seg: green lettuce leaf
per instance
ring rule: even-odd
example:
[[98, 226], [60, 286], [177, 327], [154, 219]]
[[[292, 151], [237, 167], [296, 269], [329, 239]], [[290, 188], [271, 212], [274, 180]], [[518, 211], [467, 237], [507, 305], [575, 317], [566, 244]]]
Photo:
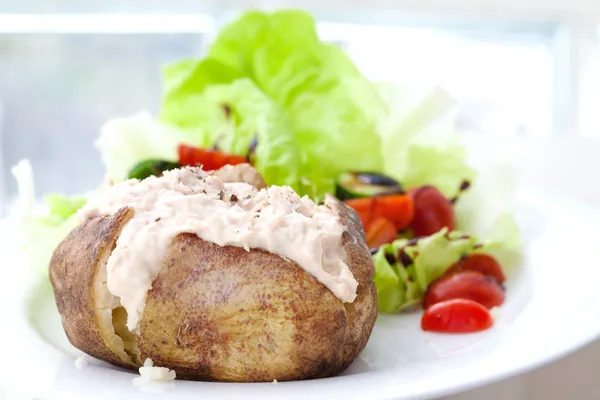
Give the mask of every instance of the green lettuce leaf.
[[[462, 257], [476, 251], [476, 244], [480, 243], [477, 239], [459, 232], [449, 232], [445, 227], [440, 232], [417, 241], [410, 241], [406, 239], [401, 239], [380, 248], [374, 256], [375, 270], [375, 277], [374, 281], [378, 292], [378, 306], [381, 312], [388, 313], [394, 313], [420, 303], [426, 290], [430, 283], [442, 276], [448, 269]], [[401, 251], [405, 254], [404, 258], [399, 256]]]
[[491, 254], [499, 261], [508, 276], [522, 258], [523, 246], [521, 233], [515, 218], [515, 190], [518, 172], [516, 163], [504, 153], [500, 153], [500, 156], [493, 158], [479, 168], [479, 173], [471, 188], [459, 199], [455, 207], [457, 229], [481, 237], [483, 246], [479, 251]]
[[127, 179], [128, 173], [136, 164], [147, 159], [163, 159], [167, 161], [177, 161], [177, 145], [183, 143], [200, 146], [205, 146], [208, 142], [208, 135], [206, 131], [180, 128], [159, 122], [147, 112], [141, 112], [129, 117], [111, 119], [102, 127], [100, 136], [96, 141], [96, 146], [100, 153], [104, 164], [107, 170], [107, 178], [117, 182]]
[[74, 214], [87, 203], [87, 199], [83, 196], [77, 196], [70, 198], [60, 194], [51, 194], [44, 196], [44, 203], [48, 206], [50, 215], [55, 216], [64, 221]]
[[227, 152], [245, 154], [252, 139], [258, 135], [257, 167], [269, 184], [290, 185], [299, 192], [318, 199], [334, 191], [335, 180], [340, 172], [348, 170], [380, 170], [383, 164], [380, 152], [379, 121], [388, 111], [375, 86], [362, 76], [345, 53], [335, 46], [321, 42], [317, 35], [314, 19], [308, 14], [298, 11], [280, 11], [272, 13], [249, 12], [222, 29], [204, 59], [180, 61], [163, 69], [165, 93], [160, 114], [161, 121], [187, 129], [201, 129], [208, 132], [209, 141]]
[[302, 163], [301, 154], [296, 144], [286, 116], [279, 105], [270, 99], [250, 79], [241, 79], [229, 85], [218, 85], [207, 88], [203, 96], [211, 104], [227, 104], [231, 110], [230, 123], [230, 129], [213, 132], [212, 143], [233, 153], [240, 154], [246, 154], [251, 143], [256, 137], [259, 144], [256, 148], [255, 159], [255, 166], [263, 175], [267, 182], [275, 182], [280, 185], [288, 185], [299, 191], [299, 186]]
[[439, 232], [426, 238], [419, 239], [414, 246], [407, 246], [404, 251], [413, 261], [416, 279], [419, 289], [424, 293], [430, 283], [439, 278], [446, 272], [448, 268], [462, 257], [473, 252], [478, 241], [475, 237], [465, 235], [460, 232], [448, 232], [446, 227]]
[[200, 61], [190, 60], [184, 60], [169, 64], [163, 68], [162, 73], [164, 91], [160, 119], [169, 123], [187, 129], [199, 129], [210, 134], [216, 134], [226, 123], [227, 119], [223, 109], [224, 104], [215, 103], [209, 98], [202, 97], [204, 90], [212, 85], [222, 85], [234, 82], [235, 80], [245, 78], [242, 73], [218, 60], [209, 58]]
[[36, 214], [33, 174], [28, 160], [23, 160], [11, 170], [17, 182], [19, 190], [19, 200], [16, 213], [20, 227], [20, 243], [24, 253], [29, 259], [30, 266], [40, 274], [47, 275], [50, 258], [58, 245], [78, 224], [77, 212], [86, 202], [85, 198], [81, 197], [68, 198], [61, 195], [50, 195], [45, 197], [48, 209], [40, 215]]
[[405, 302], [405, 285], [401, 282], [399, 277], [393, 266], [389, 262], [386, 257], [386, 252], [381, 249], [373, 256], [375, 267], [375, 275], [373, 280], [377, 291], [378, 307], [381, 312], [388, 313], [393, 313], [399, 311]]
[[379, 91], [390, 106], [391, 112], [389, 117], [381, 121], [382, 154], [384, 162], [383, 172], [401, 182], [406, 188], [428, 184], [435, 186], [448, 197], [453, 197], [458, 193], [460, 185], [464, 180], [471, 181], [477, 176], [467, 161], [467, 153], [460, 139], [460, 135], [456, 130], [456, 101], [440, 88], [418, 95], [398, 85], [380, 84]]

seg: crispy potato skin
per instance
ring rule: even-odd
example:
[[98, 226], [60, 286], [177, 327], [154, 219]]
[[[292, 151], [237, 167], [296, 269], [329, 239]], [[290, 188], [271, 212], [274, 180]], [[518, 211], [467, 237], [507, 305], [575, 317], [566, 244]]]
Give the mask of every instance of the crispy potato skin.
[[[261, 250], [246, 251], [237, 247], [222, 247], [205, 241], [192, 234], [181, 234], [174, 239], [150, 291], [140, 325], [138, 344], [142, 359], [151, 358], [156, 366], [164, 366], [175, 370], [179, 379], [249, 382], [297, 380], [333, 376], [347, 368], [366, 346], [377, 316], [376, 291], [373, 282], [374, 267], [359, 220], [354, 212], [338, 201], [333, 201], [347, 230], [342, 238], [347, 257], [347, 262], [359, 284], [357, 298], [353, 303], [343, 304], [332, 292], [294, 262]], [[51, 268], [56, 295], [65, 328], [72, 343], [80, 349], [96, 357], [120, 366], [129, 366], [102, 347], [94, 328], [93, 299], [89, 289], [89, 277], [97, 264], [96, 253], [109, 247], [116, 240], [114, 227], [119, 225], [117, 216], [90, 221], [72, 233], [58, 249]], [[93, 235], [97, 242], [89, 243]], [[88, 272], [74, 272], [73, 268]]]
[[102, 259], [107, 259], [114, 247], [120, 231], [133, 214], [133, 209], [123, 208], [113, 216], [107, 216], [97, 217], [85, 222], [75, 229], [65, 238], [54, 252], [50, 262], [49, 273], [55, 296], [57, 307], [62, 319], [63, 328], [70, 342], [76, 347], [92, 356], [122, 367], [131, 368], [136, 366], [126, 358], [121, 357], [110, 349], [100, 333], [99, 328], [99, 316], [97, 312], [96, 295], [93, 284]]

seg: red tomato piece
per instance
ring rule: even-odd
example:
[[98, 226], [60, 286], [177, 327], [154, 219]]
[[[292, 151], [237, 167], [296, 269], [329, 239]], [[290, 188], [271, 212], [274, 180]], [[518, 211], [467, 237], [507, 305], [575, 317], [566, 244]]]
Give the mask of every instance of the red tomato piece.
[[408, 227], [413, 220], [414, 216], [414, 203], [412, 197], [405, 195], [386, 195], [386, 196], [373, 197], [374, 204], [373, 211], [374, 217], [382, 217], [392, 222], [396, 228], [397, 231]]
[[462, 271], [473, 271], [481, 273], [484, 275], [493, 277], [499, 284], [503, 284], [505, 281], [505, 276], [499, 263], [493, 256], [482, 253], [475, 253], [456, 263], [448, 270], [446, 274], [450, 274]]
[[208, 171], [216, 170], [228, 164], [225, 155], [217, 151], [207, 150], [201, 149], [202, 155], [198, 163], [202, 163], [202, 169]]
[[192, 161], [194, 157], [194, 150], [197, 148], [190, 146], [185, 145], [181, 143], [178, 147], [178, 159], [180, 164], [185, 166], [194, 165]]
[[366, 235], [368, 247], [372, 249], [377, 248], [385, 244], [393, 242], [398, 236], [397, 231], [393, 223], [384, 218], [380, 217], [371, 222], [368, 226], [366, 230]]
[[224, 154], [216, 150], [209, 150], [182, 144], [178, 146], [178, 151], [179, 163], [184, 166], [194, 166], [201, 164], [203, 170], [209, 171], [219, 169], [226, 165], [235, 165], [248, 162], [245, 158], [237, 155]]
[[433, 282], [428, 288], [424, 296], [423, 303], [423, 307], [426, 308], [438, 303], [453, 299], [466, 299], [474, 301], [489, 309], [500, 305], [504, 302], [505, 296], [504, 291], [494, 278], [486, 276], [478, 272], [472, 271], [462, 271], [452, 274], [448, 274]]
[[485, 307], [478, 303], [470, 300], [460, 299], [454, 299], [443, 302], [434, 305], [425, 310], [421, 320], [421, 326], [424, 331], [428, 331], [442, 333], [469, 333], [481, 331], [488, 329], [493, 326], [493, 317]]
[[413, 198], [414, 206], [414, 218], [409, 225], [416, 237], [428, 236], [438, 232], [445, 227], [451, 230], [455, 229], [455, 217], [452, 203], [436, 188], [432, 186], [424, 186], [411, 190], [408, 194]]
[[245, 157], [237, 155], [235, 155], [229, 154], [225, 156], [227, 165], [236, 165], [241, 164], [248, 163], [248, 159]]
[[413, 219], [414, 211], [413, 201], [411, 197], [406, 195], [388, 195], [376, 197], [352, 199], [344, 202], [356, 211], [360, 218], [364, 228], [366, 229], [372, 221], [378, 218], [383, 218], [393, 223], [397, 231], [407, 227]]

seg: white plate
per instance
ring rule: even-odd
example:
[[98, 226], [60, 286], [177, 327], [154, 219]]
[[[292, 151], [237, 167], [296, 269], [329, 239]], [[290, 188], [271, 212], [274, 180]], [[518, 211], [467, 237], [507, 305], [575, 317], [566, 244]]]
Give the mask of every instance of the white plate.
[[542, 193], [527, 192], [519, 194], [517, 215], [526, 239], [526, 260], [508, 285], [507, 301], [502, 307], [492, 330], [472, 335], [438, 335], [419, 331], [419, 314], [380, 317], [366, 350], [342, 376], [326, 379], [283, 383], [235, 384], [178, 381], [160, 385], [139, 386], [135, 374], [95, 361], [79, 371], [73, 362], [79, 353], [69, 345], [62, 330], [49, 283], [40, 281], [32, 285], [22, 258], [17, 253], [11, 239], [12, 223], [6, 220], [0, 228], [3, 248], [0, 257], [5, 277], [0, 282], [0, 298], [5, 306], [3, 327], [0, 331], [0, 342], [4, 345], [0, 376], [0, 398], [4, 390], [45, 399], [142, 399], [168, 395], [169, 399], [287, 399], [355, 399], [430, 398], [455, 393], [521, 373], [564, 356], [600, 336], [600, 318], [596, 317], [600, 304], [600, 268], [596, 265], [600, 255], [600, 212], [578, 202]]

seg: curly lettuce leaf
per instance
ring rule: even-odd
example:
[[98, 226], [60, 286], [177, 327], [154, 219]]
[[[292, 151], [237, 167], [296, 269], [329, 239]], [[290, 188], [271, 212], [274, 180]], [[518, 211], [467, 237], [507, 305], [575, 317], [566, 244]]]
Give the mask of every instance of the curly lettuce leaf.
[[11, 170], [17, 182], [19, 191], [19, 200], [16, 213], [21, 229], [20, 243], [24, 252], [27, 256], [31, 267], [40, 274], [47, 275], [50, 258], [58, 245], [78, 224], [77, 212], [86, 202], [85, 198], [81, 197], [68, 198], [61, 195], [50, 195], [45, 197], [47, 205], [47, 211], [41, 215], [36, 215], [34, 183], [31, 166], [27, 160], [22, 160]]
[[241, 79], [229, 85], [214, 85], [207, 88], [204, 93], [204, 98], [209, 104], [216, 105], [227, 104], [230, 110], [227, 125], [230, 128], [212, 132], [211, 142], [231, 153], [246, 154], [251, 143], [256, 136], [258, 143], [255, 152], [255, 166], [263, 175], [267, 182], [275, 182], [280, 185], [289, 185], [298, 191], [302, 164], [301, 154], [297, 147], [286, 116], [279, 105], [268, 98], [250, 79]]
[[84, 196], [75, 196], [70, 198], [60, 194], [50, 194], [45, 196], [44, 197], [44, 203], [49, 207], [49, 215], [55, 216], [63, 220], [65, 220], [75, 213], [86, 204], [87, 200]]
[[435, 186], [449, 198], [457, 195], [461, 182], [474, 180], [476, 174], [467, 162], [467, 152], [460, 140], [460, 135], [456, 130], [456, 101], [440, 88], [418, 95], [398, 85], [383, 84], [378, 88], [384, 99], [390, 104], [391, 112], [389, 118], [382, 121], [380, 132], [382, 140], [382, 152], [384, 164], [383, 172], [403, 183], [406, 188], [428, 184]]
[[[251, 11], [244, 13], [241, 17], [222, 28], [210, 48], [209, 56], [222, 60], [241, 71], [250, 78], [255, 79], [257, 70], [265, 67], [265, 62], [280, 69], [285, 58], [296, 51], [300, 54], [309, 52], [318, 46], [319, 42], [314, 25], [314, 19], [308, 14], [300, 11], [290, 10], [282, 10], [270, 14], [258, 11]], [[268, 57], [268, 52], [276, 51], [282, 56], [274, 57]]]
[[[290, 185], [301, 193], [318, 199], [334, 190], [335, 180], [340, 172], [348, 170], [380, 170], [383, 164], [380, 152], [379, 119], [388, 111], [374, 85], [364, 78], [343, 51], [336, 47], [320, 41], [316, 32], [315, 21], [309, 14], [299, 11], [283, 11], [264, 13], [256, 11], [247, 13], [221, 30], [204, 59], [181, 61], [165, 68], [163, 74], [165, 91], [160, 116], [161, 121], [188, 129], [202, 128], [208, 131], [211, 140], [227, 152], [245, 155], [246, 147], [254, 136], [259, 136], [257, 151], [258, 168], [269, 184]], [[262, 169], [272, 164], [277, 171], [271, 173]], [[283, 173], [284, 166], [289, 173]]]
[[209, 58], [200, 61], [192, 60], [183, 60], [166, 65], [162, 70], [163, 87], [164, 91], [160, 119], [174, 125], [187, 129], [199, 129], [210, 132], [218, 131], [226, 121], [226, 116], [223, 110], [224, 104], [212, 103], [210, 98], [202, 97], [204, 90], [213, 85], [223, 85], [231, 83], [238, 79], [245, 78], [242, 73], [218, 60]]
[[241, 70], [288, 114], [293, 132], [301, 149], [339, 171], [350, 169], [369, 170], [379, 169], [381, 162], [379, 154], [379, 138], [376, 131], [378, 120], [386, 111], [386, 107], [373, 84], [363, 77], [345, 53], [337, 47], [320, 41], [316, 32], [316, 24], [311, 15], [301, 11], [285, 10], [268, 14], [257, 12], [246, 13], [239, 19], [223, 29], [209, 50], [209, 55]]
[[[442, 276], [448, 269], [462, 257], [474, 252], [479, 241], [474, 237], [465, 235], [460, 232], [450, 232], [445, 228], [431, 236], [414, 241], [401, 239], [380, 248], [374, 256], [375, 270], [375, 277], [374, 281], [378, 292], [378, 306], [381, 312], [388, 313], [394, 313], [420, 303], [428, 286], [435, 280]], [[399, 257], [400, 251], [405, 252], [405, 257]]]
[[414, 246], [406, 246], [404, 250], [407, 255], [413, 260], [416, 280], [420, 290], [424, 293], [430, 283], [439, 278], [446, 272], [448, 268], [462, 257], [473, 252], [478, 241], [475, 237], [465, 235], [460, 232], [448, 232], [446, 227], [437, 233], [428, 237], [418, 240]]
[[129, 117], [123, 118], [114, 118], [110, 120], [102, 127], [100, 135], [95, 144], [100, 153], [104, 164], [107, 170], [107, 178], [114, 181], [121, 181], [127, 178], [129, 171], [138, 163], [147, 159], [163, 159], [169, 161], [177, 161], [177, 145], [183, 143], [200, 146], [205, 146], [208, 142], [208, 133], [199, 129], [193, 130], [180, 128], [159, 122], [145, 110]]
[[517, 165], [509, 154], [500, 152], [499, 156], [490, 158], [479, 170], [478, 178], [474, 182], [472, 186], [464, 195], [460, 197], [455, 207], [457, 229], [481, 237], [483, 246], [479, 251], [491, 254], [499, 261], [508, 276], [521, 259], [523, 248], [521, 233], [515, 218], [515, 189], [517, 185]]
[[375, 275], [373, 281], [375, 285], [377, 293], [378, 307], [381, 312], [388, 313], [393, 313], [399, 311], [405, 302], [405, 285], [401, 282], [397, 272], [397, 265], [395, 269], [393, 264], [390, 264], [386, 257], [386, 252], [380, 249], [373, 257], [375, 268]]

